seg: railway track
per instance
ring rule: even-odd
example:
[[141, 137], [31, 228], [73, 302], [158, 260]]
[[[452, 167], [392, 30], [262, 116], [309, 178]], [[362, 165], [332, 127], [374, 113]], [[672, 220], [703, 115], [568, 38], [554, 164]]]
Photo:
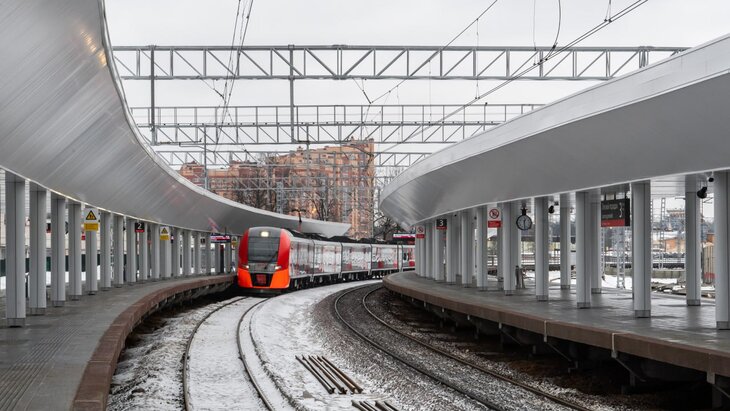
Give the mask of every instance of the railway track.
[[[376, 287], [367, 292], [360, 298], [359, 305], [367, 314], [371, 318], [390, 332], [420, 347], [431, 354], [447, 361], [456, 362], [459, 366], [466, 367], [474, 373], [489, 377], [522, 389], [558, 406], [576, 410], [590, 410], [580, 404], [576, 404], [552, 394], [530, 386], [510, 377], [478, 365], [458, 356], [445, 351], [431, 344], [426, 343], [400, 331], [380, 318], [367, 307], [367, 298], [381, 287]], [[354, 325], [345, 319], [340, 309], [340, 302], [349, 295], [358, 292], [362, 292], [365, 288], [373, 286], [365, 286], [349, 290], [339, 295], [335, 301], [334, 306], [336, 315], [343, 324], [362, 339], [374, 347], [420, 373], [458, 392], [490, 409], [501, 410], [507, 408], [500, 401], [477, 391], [467, 388], [468, 384], [460, 384], [453, 379], [437, 372], [432, 368], [411, 359], [407, 356], [390, 349], [385, 345], [366, 335]], [[442, 369], [449, 369], [445, 365]]]
[[[229, 309], [233, 310], [237, 308], [244, 311], [238, 317], [235, 329], [235, 342], [236, 346], [235, 353], [228, 353], [239, 357], [246, 378], [251, 384], [253, 395], [257, 395], [261, 403], [266, 409], [271, 410], [275, 409], [254, 373], [250, 372], [250, 356], [244, 355], [241, 343], [241, 324], [250, 312], [265, 300], [258, 301], [248, 306], [242, 307], [235, 307], [235, 305], [250, 298], [247, 297], [241, 297], [232, 300], [220, 305], [200, 319], [196, 325], [186, 343], [185, 352], [183, 356], [183, 372], [182, 376], [183, 390], [183, 403], [185, 411], [194, 409], [192, 402], [191, 389], [191, 377], [190, 373], [191, 353], [193, 342], [197, 337], [201, 337], [199, 334], [200, 329], [216, 314], [225, 315], [238, 314], [237, 311], [230, 313], [223, 312]], [[225, 356], [225, 352], [221, 352], [219, 356]], [[220, 343], [224, 344], [227, 342], [221, 339]], [[195, 355], [205, 355], [202, 352]], [[223, 346], [218, 349], [224, 350]], [[236, 377], [241, 377], [241, 375], [236, 375]]]

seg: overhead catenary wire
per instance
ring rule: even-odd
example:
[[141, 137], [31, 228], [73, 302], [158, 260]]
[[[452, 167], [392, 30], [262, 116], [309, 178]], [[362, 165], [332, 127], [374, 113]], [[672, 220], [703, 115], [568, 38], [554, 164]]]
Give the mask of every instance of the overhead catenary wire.
[[394, 148], [399, 145], [407, 142], [415, 136], [418, 132], [422, 132], [439, 124], [459, 113], [478, 102], [485, 97], [499, 90], [533, 70], [537, 67], [558, 55], [566, 51], [604, 28], [610, 24], [629, 14], [632, 11], [649, 1], [650, 0], [637, 0], [620, 11], [615, 14], [612, 18], [604, 21], [588, 30], [560, 48], [555, 47], [548, 55], [541, 60], [540, 64], [535, 64], [526, 68], [494, 87], [483, 93], [466, 103], [460, 106], [434, 123], [421, 127], [406, 138], [381, 151], [386, 152]]

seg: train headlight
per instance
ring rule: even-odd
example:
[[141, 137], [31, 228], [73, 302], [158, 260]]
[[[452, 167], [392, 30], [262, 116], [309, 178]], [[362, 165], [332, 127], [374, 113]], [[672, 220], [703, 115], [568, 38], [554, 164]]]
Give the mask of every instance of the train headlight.
[[248, 264], [244, 264], [243, 267], [243, 268], [248, 270], [249, 269], [249, 265]]
[[275, 268], [275, 270], [280, 270], [282, 267], [280, 265], [276, 265]]
[[267, 231], [262, 231], [260, 234], [261, 237], [269, 237], [269, 232]]

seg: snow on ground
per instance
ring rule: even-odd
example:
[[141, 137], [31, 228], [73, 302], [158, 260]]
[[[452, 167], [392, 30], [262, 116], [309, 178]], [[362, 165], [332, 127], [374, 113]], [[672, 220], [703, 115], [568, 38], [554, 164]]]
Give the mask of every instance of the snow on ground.
[[257, 410], [264, 409], [263, 403], [259, 400], [258, 395], [248, 379], [243, 363], [239, 358], [238, 344], [236, 336], [238, 322], [247, 310], [263, 299], [257, 298], [246, 298], [225, 307], [210, 316], [198, 329], [191, 344], [188, 365], [188, 388], [191, 408], [201, 410]]
[[208, 313], [225, 302], [225, 301], [197, 308], [183, 311], [161, 320], [161, 326], [152, 332], [140, 334], [137, 342], [123, 352], [112, 380], [111, 389], [107, 409], [113, 411], [146, 409], [153, 410], [180, 410], [182, 406], [182, 357], [184, 353], [187, 340], [196, 324]]
[[299, 291], [275, 298], [261, 305], [252, 319], [253, 338], [258, 348], [258, 352], [267, 372], [274, 380], [283, 393], [299, 407], [311, 410], [352, 409], [351, 401], [355, 399], [360, 400], [379, 400], [386, 399], [382, 395], [372, 394], [377, 385], [369, 381], [363, 380], [362, 376], [343, 367], [343, 372], [352, 377], [365, 388], [366, 394], [346, 395], [336, 395], [328, 394], [319, 382], [294, 357], [298, 355], [322, 355], [332, 359], [334, 354], [323, 347], [323, 332], [312, 324], [312, 312], [316, 304], [327, 296], [345, 289], [376, 282], [377, 281], [346, 283]]

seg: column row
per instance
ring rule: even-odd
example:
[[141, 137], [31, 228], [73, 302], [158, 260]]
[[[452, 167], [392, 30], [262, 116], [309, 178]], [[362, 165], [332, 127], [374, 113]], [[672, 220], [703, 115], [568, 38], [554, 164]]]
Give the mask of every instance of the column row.
[[[5, 171], [6, 267], [6, 318], [8, 326], [15, 327], [25, 325], [26, 314], [41, 315], [46, 312], [48, 299], [52, 307], [62, 307], [67, 300], [79, 300], [84, 293], [92, 295], [99, 291], [134, 283], [163, 278], [233, 271], [237, 260], [236, 252], [229, 241], [224, 246], [212, 245], [210, 234], [152, 224], [93, 208], [83, 208], [82, 204], [54, 193], [49, 196], [47, 189], [32, 183], [27, 188], [25, 179]], [[26, 188], [29, 201], [28, 254], [29, 268], [26, 273], [26, 203]], [[51, 268], [47, 279], [47, 264]]]

